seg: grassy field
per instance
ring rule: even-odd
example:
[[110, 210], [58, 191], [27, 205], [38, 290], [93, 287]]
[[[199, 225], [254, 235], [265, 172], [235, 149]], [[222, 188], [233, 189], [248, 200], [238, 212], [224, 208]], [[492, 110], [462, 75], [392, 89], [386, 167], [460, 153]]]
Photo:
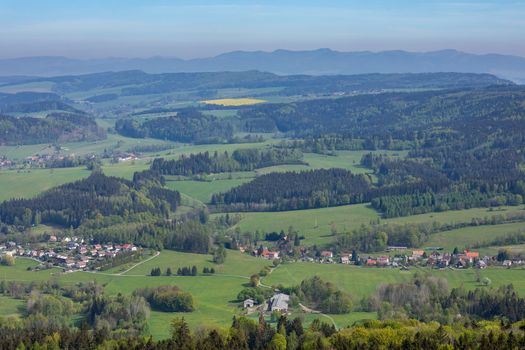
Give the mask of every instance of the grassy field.
[[33, 169], [20, 172], [13, 170], [4, 170], [0, 171], [0, 201], [15, 198], [27, 198], [32, 197], [42, 192], [55, 186], [87, 177], [90, 173], [85, 167], [80, 167], [76, 168], [44, 169]]
[[335, 155], [325, 155], [310, 153], [306, 153], [304, 156], [304, 161], [308, 163], [310, 168], [314, 169], [325, 168], [323, 169], [334, 168], [341, 168], [349, 170], [356, 174], [365, 173], [371, 173], [370, 169], [361, 166], [360, 161], [363, 155], [370, 153], [385, 155], [391, 157], [406, 157], [406, 151], [335, 151]]
[[499, 237], [525, 229], [525, 224], [521, 222], [522, 223], [516, 223], [496, 225], [488, 225], [473, 227], [468, 227], [439, 233], [432, 235], [429, 242], [425, 245], [435, 247], [442, 247], [448, 250], [453, 250], [455, 246], [461, 249], [480, 243], [487, 242]]
[[267, 102], [264, 100], [252, 98], [226, 98], [224, 99], [220, 99], [208, 100], [202, 101], [203, 103], [213, 105], [233, 106], [237, 106], [252, 105]]
[[[398, 269], [380, 268], [371, 268], [329, 264], [307, 263], [298, 262], [296, 263], [282, 264], [263, 280], [264, 284], [275, 285], [281, 284], [287, 286], [298, 284], [305, 278], [317, 275], [330, 282], [353, 295], [354, 299], [358, 300], [371, 294], [380, 284], [395, 283], [407, 281], [418, 271], [446, 278], [450, 287], [463, 287], [469, 289], [479, 287], [479, 283], [476, 282], [476, 270], [472, 269], [462, 270], [434, 270], [423, 268], [415, 268], [409, 271], [402, 271]], [[521, 293], [525, 293], [525, 280], [522, 276], [525, 270], [519, 269], [489, 268], [480, 272], [481, 277], [489, 277], [494, 286], [512, 284]]]
[[495, 255], [501, 250], [508, 250], [511, 254], [516, 255], [520, 254], [524, 255], [525, 253], [525, 244], [517, 244], [519, 245], [498, 246], [489, 247], [483, 248], [478, 249], [480, 253], [480, 254], [487, 255]]
[[211, 199], [212, 194], [226, 191], [234, 187], [242, 184], [251, 180], [250, 178], [240, 178], [238, 179], [225, 179], [210, 181], [195, 181], [191, 180], [177, 181], [167, 181], [166, 186], [171, 189], [179, 191], [204, 203], [208, 203]]
[[[363, 224], [369, 224], [371, 220], [376, 220], [380, 217], [379, 213], [365, 204], [305, 210], [274, 212], [258, 212], [242, 213], [242, 219], [238, 225], [242, 231], [252, 231], [259, 230], [264, 232], [286, 230], [291, 225], [306, 237], [305, 244], [325, 244], [333, 241], [330, 235], [332, 224], [336, 227], [338, 231], [351, 230], [356, 228]], [[405, 217], [380, 220], [384, 223], [423, 223], [435, 221], [441, 223], [455, 223], [470, 222], [472, 218], [476, 218], [524, 210], [523, 205], [514, 207], [502, 207], [498, 210], [492, 210], [485, 208], [480, 208], [458, 211], [450, 211], [417, 215]]]
[[178, 267], [191, 266], [196, 265], [199, 272], [205, 267], [214, 267], [217, 274], [248, 276], [261, 270], [264, 266], [271, 265], [269, 261], [263, 259], [259, 259], [251, 257], [238, 251], [228, 251], [228, 255], [225, 263], [221, 265], [217, 265], [212, 262], [212, 256], [204, 254], [196, 254], [179, 252], [164, 250], [158, 257], [138, 266], [127, 273], [127, 275], [148, 275], [153, 267], [161, 267], [164, 273], [167, 267], [171, 267], [174, 272]]
[[0, 92], [5, 93], [29, 92], [51, 92], [54, 85], [55, 84], [51, 82], [47, 82], [43, 81], [44, 82], [37, 82], [23, 83], [14, 85], [0, 86]]
[[[37, 265], [34, 261], [20, 258], [16, 260], [16, 265], [12, 267], [0, 266], [0, 278], [7, 280], [35, 281], [56, 279], [66, 284], [95, 280], [104, 286], [106, 293], [113, 295], [120, 293], [129, 294], [138, 288], [174, 284], [191, 293], [194, 297], [196, 309], [193, 313], [178, 314], [152, 311], [149, 323], [149, 330], [154, 337], [163, 338], [169, 334], [169, 322], [175, 317], [184, 316], [192, 328], [204, 325], [208, 326], [227, 327], [231, 322], [232, 316], [241, 312], [234, 299], [239, 291], [244, 288], [250, 275], [269, 265], [268, 261], [251, 257], [236, 251], [229, 251], [225, 264], [217, 266], [211, 262], [211, 256], [167, 251], [162, 251], [159, 256], [136, 267], [123, 275], [96, 274], [83, 272], [60, 274], [57, 269], [36, 272], [26, 271], [26, 267]], [[417, 270], [446, 278], [451, 287], [477, 288], [475, 270], [448, 270], [438, 271], [426, 269], [415, 269], [408, 271], [393, 269], [370, 268], [328, 264], [304, 263], [299, 262], [283, 264], [262, 280], [266, 285], [279, 284], [289, 286], [297, 284], [307, 277], [318, 275], [351, 294], [356, 302], [372, 293], [381, 283], [394, 283], [409, 280]], [[525, 279], [521, 278], [525, 270], [492, 268], [480, 272], [482, 277], [490, 278], [493, 286], [512, 283], [520, 293], [525, 293]], [[147, 276], [153, 267], [160, 267], [163, 273], [168, 266], [175, 270], [180, 266], [189, 266], [196, 265], [200, 271], [205, 266], [214, 266], [217, 271], [216, 275], [189, 277], [171, 276], [153, 277]], [[375, 318], [375, 314], [369, 313], [353, 312], [347, 315], [335, 315], [334, 319], [339, 327], [350, 325], [357, 320]], [[0, 314], [16, 314], [20, 312], [23, 302], [3, 297], [0, 301]], [[314, 315], [306, 315], [305, 322], [313, 320]]]
[[376, 211], [370, 208], [365, 204], [315, 209], [277, 212], [260, 212], [242, 213], [242, 219], [238, 225], [242, 231], [252, 231], [259, 230], [263, 232], [286, 230], [292, 225], [300, 234], [306, 236], [302, 244], [325, 244], [331, 242], [334, 238], [330, 235], [332, 224], [340, 231], [349, 230], [359, 227], [362, 224], [369, 224], [371, 220], [375, 219], [379, 216]]
[[[193, 328], [203, 324], [225, 327], [230, 324], [232, 316], [239, 311], [236, 303], [232, 303], [238, 293], [248, 281], [250, 275], [259, 271], [265, 266], [270, 264], [267, 260], [259, 259], [248, 256], [236, 251], [228, 251], [226, 262], [222, 265], [216, 265], [211, 262], [211, 256], [167, 251], [163, 251], [158, 257], [138, 266], [124, 275], [112, 275], [81, 272], [66, 274], [60, 274], [57, 269], [35, 272], [25, 270], [30, 266], [34, 266], [38, 263], [28, 259], [18, 258], [14, 267], [0, 266], [0, 279], [6, 280], [31, 281], [37, 281], [55, 279], [67, 284], [96, 280], [99, 283], [104, 285], [106, 293], [113, 295], [120, 293], [130, 294], [137, 288], [149, 287], [170, 284], [175, 284], [192, 294], [195, 300], [196, 312], [179, 314], [173, 313], [153, 312], [149, 321], [151, 333], [156, 337], [167, 337], [169, 330], [169, 321], [175, 317], [184, 316]], [[161, 267], [163, 272], [170, 266], [175, 272], [178, 267], [196, 265], [201, 272], [204, 266], [216, 268], [216, 275], [191, 277], [171, 276], [155, 277], [147, 276], [153, 267]], [[17, 302], [11, 299], [4, 305], [0, 298], [0, 309], [15, 310], [13, 305]]]
[[[79, 156], [90, 154], [99, 154], [107, 150], [126, 151], [134, 146], [147, 145], [166, 144], [167, 142], [163, 140], [149, 139], [138, 139], [130, 138], [115, 134], [108, 134], [105, 140], [86, 142], [77, 142], [61, 144], [63, 154], [73, 154]], [[20, 160], [35, 154], [49, 154], [55, 152], [52, 144], [37, 144], [35, 145], [7, 146], [0, 146], [0, 156], [5, 156], [10, 159], [16, 159]], [[173, 143], [173, 147], [177, 147], [177, 143]]]
[[24, 309], [26, 303], [22, 300], [15, 299], [8, 297], [4, 296], [0, 296], [0, 316], [3, 317], [19, 316]]
[[113, 164], [105, 163], [102, 167], [103, 173], [109, 176], [113, 176], [120, 177], [128, 179], [132, 179], [135, 172], [146, 170], [149, 168], [149, 163], [150, 163], [148, 159], [139, 159], [141, 160], [129, 161]]

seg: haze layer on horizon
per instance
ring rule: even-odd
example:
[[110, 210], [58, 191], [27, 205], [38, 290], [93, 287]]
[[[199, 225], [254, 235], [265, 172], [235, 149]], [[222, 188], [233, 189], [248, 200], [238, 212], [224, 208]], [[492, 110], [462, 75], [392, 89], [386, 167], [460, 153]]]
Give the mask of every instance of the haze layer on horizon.
[[299, 0], [279, 1], [274, 0], [258, 1], [236, 0], [225, 1], [199, 0], [125, 0], [45, 0], [2, 0], [0, 4], [0, 58], [31, 56], [63, 56], [77, 58], [170, 56], [185, 58], [206, 57], [233, 50], [272, 50], [283, 48], [294, 50], [305, 50], [327, 47], [341, 51], [377, 51], [401, 49], [411, 51], [431, 51], [450, 48], [473, 53], [497, 53], [525, 56], [523, 36], [525, 32], [525, 2], [510, 0], [447, 0], [443, 1], [387, 0], [352, 1], [346, 0], [320, 1]]

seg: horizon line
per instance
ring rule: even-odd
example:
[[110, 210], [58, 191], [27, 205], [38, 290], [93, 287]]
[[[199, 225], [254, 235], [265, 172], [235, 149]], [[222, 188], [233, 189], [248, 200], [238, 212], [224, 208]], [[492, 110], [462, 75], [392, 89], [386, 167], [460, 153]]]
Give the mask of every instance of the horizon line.
[[460, 50], [452, 48], [446, 48], [427, 51], [414, 51], [401, 49], [387, 50], [365, 50], [343, 51], [330, 48], [321, 48], [313, 49], [295, 50], [282, 48], [271, 50], [236, 50], [226, 51], [213, 55], [203, 56], [199, 56], [188, 58], [182, 58], [178, 56], [163, 55], [137, 56], [102, 56], [98, 57], [84, 58], [61, 55], [43, 55], [21, 56], [0, 56], [0, 60], [16, 60], [38, 58], [61, 58], [65, 59], [86, 61], [93, 60], [122, 59], [138, 60], [157, 59], [175, 59], [183, 61], [187, 61], [216, 58], [224, 55], [236, 53], [248, 53], [271, 54], [279, 52], [302, 53], [308, 52], [325, 51], [340, 54], [370, 54], [393, 53], [428, 54], [446, 52], [454, 52], [462, 54], [466, 54], [476, 56], [487, 56], [494, 55], [521, 58], [525, 59], [525, 56], [495, 52], [477, 53]]

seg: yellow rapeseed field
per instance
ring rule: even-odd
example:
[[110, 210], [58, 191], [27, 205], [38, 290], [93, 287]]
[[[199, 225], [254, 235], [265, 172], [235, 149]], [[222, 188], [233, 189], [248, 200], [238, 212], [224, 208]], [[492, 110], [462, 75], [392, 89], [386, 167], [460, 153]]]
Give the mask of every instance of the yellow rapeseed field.
[[225, 99], [218, 99], [201, 101], [206, 104], [218, 105], [229, 106], [234, 106], [251, 105], [265, 102], [267, 101], [259, 99], [251, 98], [229, 98]]

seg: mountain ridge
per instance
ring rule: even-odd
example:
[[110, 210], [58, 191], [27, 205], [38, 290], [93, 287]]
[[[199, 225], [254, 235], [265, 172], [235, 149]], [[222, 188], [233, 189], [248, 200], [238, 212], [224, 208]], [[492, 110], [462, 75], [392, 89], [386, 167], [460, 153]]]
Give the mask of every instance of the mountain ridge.
[[0, 59], [0, 76], [18, 76], [22, 75], [47, 76], [86, 74], [110, 71], [139, 70], [149, 73], [238, 71], [255, 70], [287, 75], [298, 74], [319, 75], [385, 73], [459, 72], [470, 73], [487, 73], [518, 82], [525, 83], [525, 57], [492, 53], [486, 54], [472, 54], [452, 49], [424, 52], [412, 52], [400, 50], [394, 50], [374, 52], [370, 51], [358, 51], [346, 52], [323, 48], [313, 50], [296, 51], [281, 49], [270, 51], [231, 51], [210, 57], [187, 59], [172, 57], [129, 58], [117, 57], [90, 59], [76, 59], [63, 56], [40, 56]]

